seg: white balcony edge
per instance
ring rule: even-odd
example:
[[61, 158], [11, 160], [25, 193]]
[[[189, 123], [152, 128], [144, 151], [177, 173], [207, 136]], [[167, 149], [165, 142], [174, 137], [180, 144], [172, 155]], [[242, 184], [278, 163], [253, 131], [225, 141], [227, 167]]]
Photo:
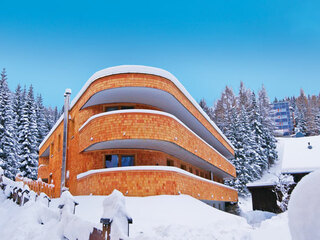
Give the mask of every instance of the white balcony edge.
[[189, 176], [199, 180], [208, 182], [220, 186], [236, 191], [236, 189], [226, 185], [210, 180], [200, 177], [184, 170], [176, 167], [168, 166], [130, 166], [128, 167], [120, 167], [110, 168], [98, 169], [90, 170], [86, 172], [78, 174], [77, 177], [78, 180], [83, 178], [94, 174], [110, 172], [125, 171], [167, 171], [174, 172]]

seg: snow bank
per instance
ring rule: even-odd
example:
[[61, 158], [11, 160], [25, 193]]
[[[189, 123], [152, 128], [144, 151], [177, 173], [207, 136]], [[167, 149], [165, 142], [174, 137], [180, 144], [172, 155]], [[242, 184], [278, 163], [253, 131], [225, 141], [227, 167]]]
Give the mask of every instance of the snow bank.
[[[273, 217], [262, 222], [259, 228], [257, 228], [252, 232], [251, 237], [250, 239], [255, 240], [271, 240], [269, 239], [278, 240], [291, 240], [290, 232], [288, 226], [288, 221], [287, 212], [276, 215], [276, 216]], [[312, 240], [314, 239], [309, 239]]]
[[17, 205], [11, 200], [7, 199], [3, 191], [0, 191], [0, 239], [7, 240], [11, 239], [16, 240], [43, 240], [41, 239], [55, 240], [67, 238], [70, 240], [85, 240], [89, 239], [90, 232], [93, 230], [94, 224], [81, 219], [75, 215], [64, 212], [60, 220], [60, 213], [57, 207], [49, 207], [38, 199], [38, 201], [28, 201], [25, 205], [21, 207]]
[[[124, 197], [126, 203], [126, 207], [130, 212], [133, 219], [133, 223], [130, 227], [130, 240], [174, 240], [178, 239], [189, 240], [256, 240], [273, 239], [290, 240], [290, 235], [287, 223], [287, 214], [282, 214], [262, 222], [260, 227], [254, 229], [248, 224], [244, 218], [223, 212], [187, 195], [170, 196], [162, 195], [163, 196], [143, 197]], [[71, 240], [76, 239], [87, 239], [93, 226], [101, 229], [102, 226], [100, 222], [101, 215], [104, 217], [111, 217], [115, 215], [111, 212], [104, 212], [103, 203], [106, 197], [104, 196], [77, 196], [73, 198], [81, 204], [77, 208], [76, 215], [71, 214], [67, 211], [63, 212], [60, 221], [60, 213], [58, 209], [61, 199], [53, 199], [50, 208], [39, 202], [29, 202], [23, 207], [18, 206], [10, 200], [6, 199], [2, 191], [0, 191], [0, 239], [31, 240], [49, 239], [50, 240], [67, 238]], [[119, 194], [110, 201], [112, 205], [116, 202], [120, 203], [118, 207], [123, 206], [123, 197]], [[73, 195], [66, 194], [68, 200]]]
[[252, 225], [253, 227], [260, 226], [261, 222], [262, 222], [275, 216], [276, 216], [276, 214], [271, 212], [256, 210], [252, 211], [250, 211], [242, 213], [241, 216], [245, 218], [247, 220], [248, 224]]
[[320, 169], [307, 175], [300, 181], [292, 192], [288, 207], [289, 225], [292, 237], [293, 240], [299, 240], [320, 239], [320, 222], [319, 218], [320, 214], [320, 190], [319, 186], [320, 180]]

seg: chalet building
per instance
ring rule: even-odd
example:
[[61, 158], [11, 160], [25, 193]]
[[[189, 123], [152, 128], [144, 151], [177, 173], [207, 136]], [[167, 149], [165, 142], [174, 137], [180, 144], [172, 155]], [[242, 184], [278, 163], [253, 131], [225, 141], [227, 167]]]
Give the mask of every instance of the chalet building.
[[277, 204], [277, 198], [274, 191], [276, 183], [279, 179], [280, 174], [292, 175], [293, 181], [290, 188], [289, 195], [296, 185], [303, 177], [311, 172], [320, 168], [320, 136], [314, 136], [310, 137], [288, 138], [278, 138], [278, 148], [279, 162], [271, 168], [269, 173], [262, 177], [262, 179], [252, 183], [246, 184], [251, 193], [252, 197], [253, 210], [260, 210], [278, 213], [282, 211]]
[[224, 202], [237, 202], [237, 191], [223, 184], [223, 180], [236, 177], [235, 167], [228, 161], [234, 157], [234, 150], [232, 145], [219, 129], [209, 118], [176, 78], [168, 72], [157, 68], [141, 66], [119, 66], [102, 70], [94, 74], [87, 82], [68, 107], [69, 111], [59, 119], [53, 128], [40, 145], [38, 177], [44, 181], [55, 184], [55, 196], [59, 196], [62, 187], [66, 187], [75, 195], [106, 195], [117, 189], [127, 196], [145, 196], [167, 194], [187, 194], [199, 199], [209, 201], [223, 207]]

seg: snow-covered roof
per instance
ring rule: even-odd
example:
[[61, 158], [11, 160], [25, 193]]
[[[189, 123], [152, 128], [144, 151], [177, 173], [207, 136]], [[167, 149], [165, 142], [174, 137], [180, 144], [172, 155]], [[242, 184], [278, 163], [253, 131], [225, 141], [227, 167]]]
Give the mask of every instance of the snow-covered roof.
[[[189, 100], [197, 109], [207, 120], [218, 132], [229, 145], [234, 149], [233, 145], [231, 143], [217, 126], [208, 116], [194, 99], [174, 75], [167, 71], [162, 69], [153, 67], [137, 65], [120, 65], [122, 66], [117, 66], [104, 69], [97, 72], [92, 75], [83, 87], [72, 101], [70, 106], [70, 110], [74, 106], [83, 94], [92, 83], [96, 80], [100, 78], [117, 74], [130, 73], [140, 73], [154, 75], [158, 76], [163, 77], [171, 81]], [[54, 131], [63, 120], [63, 115], [62, 115], [42, 142], [39, 147], [39, 150]]]
[[[313, 171], [320, 168], [320, 136], [310, 136], [312, 137], [290, 138], [277, 138], [278, 144], [277, 142], [278, 160], [268, 171], [263, 174], [262, 178], [258, 180], [251, 183], [247, 184], [248, 187], [270, 186], [278, 181], [278, 177], [281, 173], [285, 174], [294, 173], [304, 173]], [[308, 142], [312, 148], [308, 148]]]
[[[312, 137], [290, 138], [282, 138], [278, 140], [283, 142], [282, 166], [281, 169], [282, 173], [297, 173], [310, 172], [320, 168], [320, 136], [310, 136]], [[311, 147], [309, 149], [309, 142]]]

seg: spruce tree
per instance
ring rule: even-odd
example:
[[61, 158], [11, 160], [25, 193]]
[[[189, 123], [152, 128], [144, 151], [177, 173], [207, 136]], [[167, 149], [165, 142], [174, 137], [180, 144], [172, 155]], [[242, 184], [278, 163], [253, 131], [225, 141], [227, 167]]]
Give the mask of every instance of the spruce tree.
[[40, 93], [37, 97], [36, 102], [36, 116], [38, 133], [37, 137], [38, 143], [37, 141], [37, 146], [39, 146], [42, 141], [49, 131], [51, 129], [48, 129], [46, 122], [45, 113], [45, 109], [43, 105], [43, 100], [41, 95]]
[[18, 165], [16, 157], [16, 144], [14, 136], [14, 131], [13, 124], [14, 122], [13, 117], [13, 113], [11, 99], [11, 94], [7, 82], [7, 76], [4, 68], [1, 74], [0, 85], [0, 166], [4, 171], [5, 176], [13, 180], [18, 171]]
[[37, 140], [38, 133], [37, 128], [35, 104], [33, 91], [33, 87], [31, 85], [28, 92], [26, 97], [25, 102], [22, 109], [22, 118], [21, 125], [19, 131], [19, 143], [21, 144], [20, 155], [20, 171], [23, 176], [33, 179], [36, 179], [37, 175], [38, 156], [37, 145], [38, 141]]
[[308, 101], [306, 96], [305, 95], [303, 90], [301, 88], [300, 92], [300, 96], [299, 96], [296, 101], [295, 118], [296, 124], [298, 131], [302, 132], [304, 135], [308, 135], [307, 120], [307, 103]]

